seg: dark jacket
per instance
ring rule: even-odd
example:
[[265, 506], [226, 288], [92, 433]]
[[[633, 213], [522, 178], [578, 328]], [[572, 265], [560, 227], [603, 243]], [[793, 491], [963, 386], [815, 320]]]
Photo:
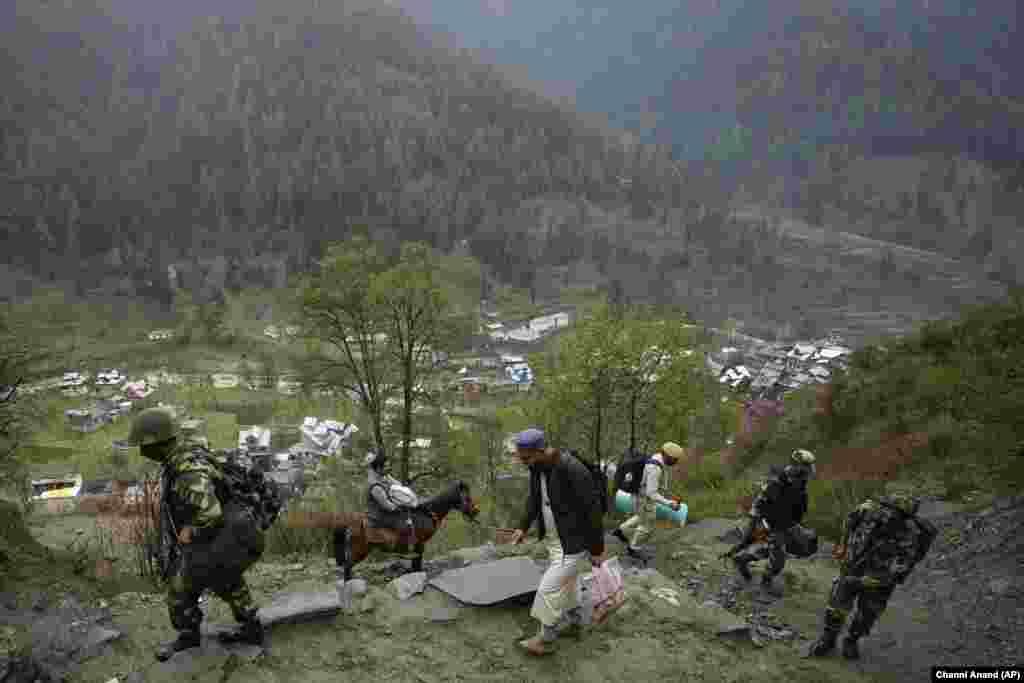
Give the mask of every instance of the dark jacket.
[[808, 495], [806, 487], [789, 481], [784, 477], [779, 476], [770, 480], [754, 502], [752, 513], [756, 517], [762, 517], [767, 520], [773, 530], [785, 530], [801, 522], [808, 509]]
[[552, 467], [530, 467], [529, 493], [526, 512], [518, 527], [525, 532], [529, 530], [535, 520], [538, 524], [539, 538], [544, 539], [546, 532], [542, 511], [541, 476], [545, 476], [553, 515], [565, 554], [574, 554], [588, 549], [594, 557], [604, 553], [604, 533], [600, 502], [597, 498], [591, 475], [583, 463], [565, 453], [561, 453], [557, 462]]

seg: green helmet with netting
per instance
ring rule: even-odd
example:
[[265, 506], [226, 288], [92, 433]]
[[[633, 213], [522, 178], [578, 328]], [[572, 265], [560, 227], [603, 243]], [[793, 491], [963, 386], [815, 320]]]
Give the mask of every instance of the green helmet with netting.
[[180, 426], [174, 412], [166, 408], [158, 408], [146, 409], [139, 413], [133, 421], [130, 433], [125, 443], [129, 445], [145, 446], [165, 442], [180, 435]]
[[793, 463], [804, 465], [815, 465], [816, 459], [813, 453], [805, 449], [795, 449], [790, 456]]
[[916, 490], [912, 485], [903, 483], [890, 483], [886, 488], [886, 493], [881, 497], [881, 501], [891, 506], [901, 510], [906, 514], [913, 515], [918, 512], [920, 505], [920, 497], [917, 495]]

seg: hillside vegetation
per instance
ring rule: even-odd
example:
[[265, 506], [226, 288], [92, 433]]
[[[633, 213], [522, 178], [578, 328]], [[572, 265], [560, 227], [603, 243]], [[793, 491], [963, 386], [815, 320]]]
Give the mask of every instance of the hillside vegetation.
[[808, 448], [818, 454], [821, 477], [811, 484], [812, 503], [808, 522], [828, 538], [837, 539], [844, 514], [864, 496], [881, 491], [887, 478], [913, 481], [924, 494], [981, 507], [997, 496], [1015, 495], [1024, 484], [1024, 377], [1019, 369], [1024, 361], [1024, 299], [1018, 289], [1012, 297], [999, 304], [968, 309], [955, 319], [922, 325], [914, 334], [865, 347], [853, 354], [849, 370], [834, 377], [830, 414], [823, 409], [815, 387], [804, 388], [785, 397], [785, 415], [745, 449], [740, 449], [734, 467], [721, 467], [712, 456], [694, 468], [689, 477], [676, 482], [678, 493], [700, 517], [730, 514], [771, 464], [782, 463], [793, 448]]
[[[395, 9], [348, 0], [327, 5], [309, 0], [281, 13], [274, 2], [256, 3], [243, 19], [227, 10], [184, 31], [110, 22], [117, 14], [101, 0], [71, 5], [23, 4], [5, 40], [0, 91], [2, 228], [13, 248], [0, 276], [8, 296], [25, 297], [50, 281], [61, 282], [78, 299], [114, 304], [141, 297], [158, 304], [152, 318], [174, 311], [184, 289], [199, 307], [256, 286], [280, 290], [296, 273], [309, 271], [327, 243], [365, 229], [390, 250], [408, 239], [424, 240], [443, 252], [465, 249], [485, 264], [488, 278], [529, 291], [532, 304], [558, 298], [567, 287], [619, 289], [628, 301], [681, 304], [710, 325], [742, 316], [751, 330], [770, 337], [787, 324], [811, 328], [834, 312], [867, 317], [864, 334], [899, 331], [857, 282], [874, 285], [879, 276], [874, 259], [859, 257], [829, 264], [824, 250], [795, 265], [769, 217], [727, 221], [730, 193], [714, 162], [677, 163], [667, 147], [637, 144], [494, 68], [434, 39]], [[953, 313], [958, 305], [988, 300], [984, 275], [961, 266], [968, 284], [956, 297], [920, 295], [922, 280], [897, 260], [886, 289], [907, 301], [901, 314], [926, 318]], [[967, 234], [974, 235], [986, 215], [1006, 215], [1006, 206], [978, 201]], [[973, 197], [998, 180], [982, 172], [962, 212], [954, 200], [950, 215], [972, 215]], [[769, 177], [746, 183], [755, 201], [772, 203]], [[993, 221], [990, 253], [1012, 236]], [[45, 62], [33, 49], [47, 45]], [[943, 243], [947, 253], [965, 241]], [[970, 185], [966, 169], [958, 183]]]

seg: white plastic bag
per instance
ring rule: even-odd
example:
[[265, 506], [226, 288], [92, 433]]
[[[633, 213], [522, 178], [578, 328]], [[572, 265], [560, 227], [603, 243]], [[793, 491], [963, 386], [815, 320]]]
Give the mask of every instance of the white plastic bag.
[[389, 489], [389, 496], [392, 501], [397, 504], [406, 507], [415, 507], [419, 505], [418, 497], [412, 489], [398, 484], [392, 484]]

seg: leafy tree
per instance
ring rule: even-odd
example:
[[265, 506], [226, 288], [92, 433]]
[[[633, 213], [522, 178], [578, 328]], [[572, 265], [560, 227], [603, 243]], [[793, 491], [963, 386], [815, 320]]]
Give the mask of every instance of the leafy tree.
[[433, 353], [457, 346], [471, 334], [476, 325], [471, 314], [459, 316], [450, 313], [448, 288], [442, 282], [442, 272], [436, 255], [426, 244], [408, 243], [402, 246], [400, 260], [391, 268], [372, 277], [370, 300], [386, 337], [385, 347], [389, 356], [388, 366], [396, 369], [403, 402], [401, 477], [408, 481], [411, 442], [413, 437], [413, 409], [417, 391], [440, 367]]
[[48, 347], [30, 333], [25, 320], [8, 311], [0, 312], [0, 482], [8, 483], [19, 479], [22, 473], [21, 468], [16, 459], [18, 449], [45, 416], [43, 408], [33, 395], [28, 394], [23, 390], [26, 384], [40, 378], [44, 372], [52, 371], [55, 354], [53, 349]]
[[389, 262], [374, 243], [359, 235], [344, 243], [330, 246], [318, 274], [307, 281], [302, 290], [302, 309], [310, 341], [310, 361], [327, 383], [344, 389], [358, 400], [371, 422], [376, 447], [387, 453], [384, 413], [386, 400], [399, 393], [402, 399], [400, 437], [403, 444], [400, 462], [401, 479], [409, 482], [411, 449], [414, 436], [413, 405], [422, 398], [422, 390], [440, 365], [434, 354], [461, 345], [475, 328], [475, 312], [452, 312], [448, 287], [443, 281], [436, 253], [420, 242], [403, 245], [396, 263]]
[[389, 354], [385, 354], [380, 343], [384, 325], [380, 309], [375, 304], [371, 280], [386, 270], [387, 264], [377, 247], [364, 236], [356, 236], [345, 243], [329, 245], [319, 265], [319, 271], [302, 284], [300, 292], [305, 334], [311, 343], [307, 344], [308, 362], [327, 385], [340, 388], [357, 400], [369, 419], [375, 448], [382, 453], [387, 453], [383, 418], [385, 402], [399, 386]]
[[226, 325], [226, 308], [224, 304], [214, 301], [201, 304], [194, 309], [197, 327], [201, 328], [206, 339], [213, 344], [228, 342], [231, 334]]
[[541, 397], [534, 416], [563, 441], [585, 443], [595, 459], [600, 459], [612, 449], [645, 445], [662, 438], [685, 439], [685, 416], [695, 410], [701, 395], [693, 380], [698, 368], [699, 353], [686, 354], [693, 342], [689, 332], [676, 321], [638, 319], [632, 316], [619, 319], [605, 306], [560, 339], [554, 356], [538, 357], [538, 389]]

